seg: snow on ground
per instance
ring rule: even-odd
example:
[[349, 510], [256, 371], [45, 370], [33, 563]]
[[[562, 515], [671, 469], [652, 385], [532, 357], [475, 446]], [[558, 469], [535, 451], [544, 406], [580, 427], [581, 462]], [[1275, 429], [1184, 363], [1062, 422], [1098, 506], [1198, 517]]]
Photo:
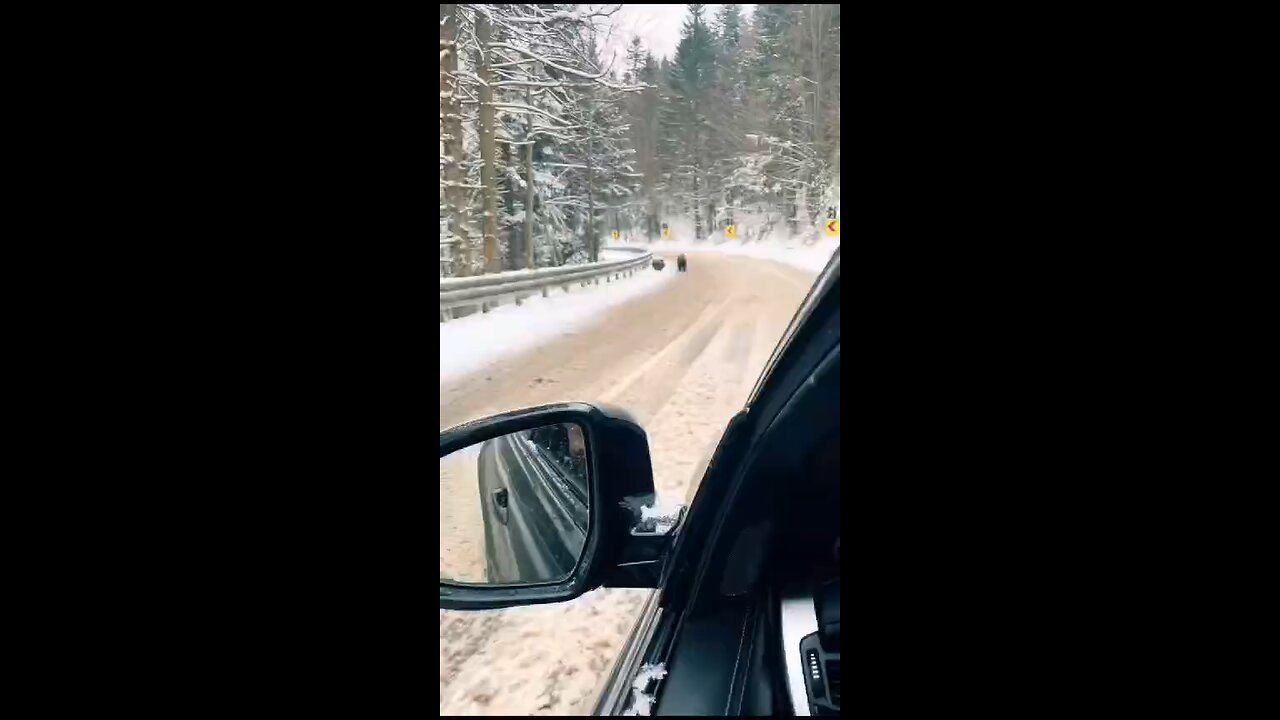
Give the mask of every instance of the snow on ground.
[[825, 238], [811, 245], [806, 245], [799, 242], [769, 241], [746, 243], [735, 241], [716, 242], [712, 240], [705, 240], [701, 242], [655, 241], [650, 247], [655, 254], [664, 256], [675, 253], [706, 251], [747, 256], [783, 263], [818, 274], [823, 270], [840, 243], [838, 238]]
[[739, 239], [725, 240], [723, 230], [718, 231], [711, 237], [695, 242], [693, 224], [684, 218], [671, 222], [672, 239], [668, 240], [657, 239], [650, 245], [640, 236], [632, 236], [625, 244], [649, 248], [657, 255], [665, 256], [685, 252], [715, 252], [753, 257], [787, 264], [816, 274], [822, 271], [840, 243], [840, 238], [822, 235], [816, 242], [806, 243], [799, 237], [768, 237], [762, 240], [746, 240], [758, 236], [760, 229], [757, 225], [742, 225], [738, 227]]
[[[552, 288], [547, 299], [538, 294], [524, 300], [523, 306], [505, 305], [490, 311], [440, 323], [441, 385], [485, 367], [500, 357], [518, 353], [547, 342], [551, 338], [588, 327], [610, 308], [655, 291], [675, 278], [675, 272], [659, 272], [643, 266], [637, 274], [607, 283], [601, 280], [599, 284], [582, 287], [573, 282], [567, 295], [561, 288]], [[624, 252], [619, 255], [635, 256]]]
[[439, 651], [441, 716], [468, 715], [524, 716], [529, 715], [589, 715], [636, 621], [642, 604], [652, 590], [641, 588], [598, 589], [568, 602], [483, 611], [439, 611], [441, 621]]
[[440, 460], [440, 577], [463, 582], [485, 582], [487, 563], [484, 552], [483, 522], [478, 474], [478, 465], [481, 446], [475, 445], [455, 452]]
[[635, 253], [624, 250], [619, 250], [608, 248], [601, 248], [599, 257], [600, 261], [608, 261], [632, 259], [636, 257]]

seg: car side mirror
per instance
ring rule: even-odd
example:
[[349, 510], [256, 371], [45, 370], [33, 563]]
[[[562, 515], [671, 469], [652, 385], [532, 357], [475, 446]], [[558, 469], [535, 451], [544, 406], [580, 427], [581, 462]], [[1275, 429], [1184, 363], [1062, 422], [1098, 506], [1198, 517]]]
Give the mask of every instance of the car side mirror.
[[602, 405], [563, 403], [504, 413], [445, 430], [440, 435], [441, 479], [440, 608], [450, 609], [485, 609], [570, 600], [603, 585], [618, 587], [656, 587], [671, 524], [654, 524], [655, 495], [646, 433], [626, 411]]

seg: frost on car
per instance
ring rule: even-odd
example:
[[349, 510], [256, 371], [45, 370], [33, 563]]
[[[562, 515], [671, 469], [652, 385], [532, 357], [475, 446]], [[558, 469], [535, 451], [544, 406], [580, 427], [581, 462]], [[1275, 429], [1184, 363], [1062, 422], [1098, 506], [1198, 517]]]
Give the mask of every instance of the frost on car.
[[631, 535], [665, 535], [678, 526], [685, 514], [688, 506], [674, 501], [670, 498], [654, 495], [628, 496], [619, 505], [631, 513], [635, 524], [631, 530]]

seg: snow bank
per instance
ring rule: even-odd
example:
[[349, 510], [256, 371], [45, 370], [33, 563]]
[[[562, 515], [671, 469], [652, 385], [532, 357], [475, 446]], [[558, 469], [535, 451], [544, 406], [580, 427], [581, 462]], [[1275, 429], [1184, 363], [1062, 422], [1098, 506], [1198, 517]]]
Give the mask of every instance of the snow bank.
[[[573, 282], [567, 294], [559, 288], [552, 288], [547, 299], [538, 294], [524, 300], [523, 306], [505, 305], [490, 311], [440, 323], [441, 383], [446, 383], [487, 366], [499, 358], [519, 353], [542, 344], [550, 338], [583, 328], [596, 321], [608, 309], [655, 291], [677, 276], [674, 272], [659, 272], [645, 267], [632, 277], [582, 288]], [[624, 251], [618, 255], [635, 257]]]

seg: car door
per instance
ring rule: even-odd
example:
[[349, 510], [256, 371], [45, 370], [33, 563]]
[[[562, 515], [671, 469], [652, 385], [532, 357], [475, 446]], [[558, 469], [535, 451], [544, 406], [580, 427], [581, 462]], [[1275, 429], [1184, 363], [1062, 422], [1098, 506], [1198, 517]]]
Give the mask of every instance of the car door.
[[788, 461], [786, 451], [803, 445], [803, 436], [817, 429], [799, 426], [797, 413], [838, 432], [839, 391], [839, 259], [838, 250], [786, 332], [744, 409], [732, 419], [707, 468], [685, 518], [675, 534], [660, 585], [648, 599], [594, 709], [594, 714], [773, 714], [797, 709], [808, 715], [805, 701], [789, 691], [783, 659], [800, 648], [781, 648], [779, 597], [751, 593], [751, 570], [764, 541], [757, 518], [768, 516], [768, 505], [746, 485], [759, 464]]

